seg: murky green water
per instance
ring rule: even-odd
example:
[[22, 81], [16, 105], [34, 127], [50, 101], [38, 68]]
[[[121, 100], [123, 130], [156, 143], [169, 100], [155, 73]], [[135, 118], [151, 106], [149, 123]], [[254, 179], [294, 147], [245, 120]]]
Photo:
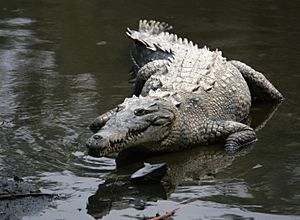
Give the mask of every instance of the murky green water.
[[[5, 176], [23, 176], [38, 182], [44, 192], [57, 193], [63, 196], [51, 206], [32, 216], [25, 216], [24, 219], [90, 219], [104, 217], [104, 219], [140, 219], [180, 207], [174, 219], [300, 219], [300, 103], [299, 98], [300, 74], [300, 14], [300, 4], [296, 1], [273, 0], [237, 1], [156, 1], [56, 0], [25, 1], [19, 0], [1, 0], [0, 5], [0, 173]], [[266, 74], [286, 98], [262, 130], [258, 131], [259, 142], [248, 152], [236, 158], [227, 157], [220, 149], [204, 150], [198, 149], [152, 158], [156, 162], [167, 161], [173, 173], [169, 186], [156, 185], [145, 187], [133, 187], [125, 180], [134, 168], [129, 166], [111, 174], [115, 169], [114, 159], [89, 157], [86, 152], [85, 141], [91, 134], [87, 126], [98, 114], [113, 107], [131, 94], [132, 87], [128, 82], [128, 71], [131, 66], [129, 55], [130, 43], [124, 33], [127, 26], [136, 27], [138, 18], [152, 18], [169, 22], [175, 27], [174, 32], [186, 37], [201, 45], [208, 45], [211, 49], [220, 48], [227, 59], [237, 59], [245, 62]], [[254, 109], [254, 120], [263, 114], [264, 107]]]

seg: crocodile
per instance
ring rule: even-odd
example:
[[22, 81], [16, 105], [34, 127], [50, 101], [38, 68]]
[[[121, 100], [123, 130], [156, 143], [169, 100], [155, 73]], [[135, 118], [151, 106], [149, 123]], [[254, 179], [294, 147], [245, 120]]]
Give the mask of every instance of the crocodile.
[[[245, 156], [252, 151], [255, 146], [251, 145], [241, 149], [242, 150], [232, 155], [228, 155], [222, 148], [220, 144], [188, 149], [184, 151], [167, 154], [161, 154], [150, 157], [148, 156], [146, 161], [153, 164], [160, 163], [167, 163], [168, 171], [160, 183], [153, 183], [145, 185], [133, 185], [130, 181], [130, 175], [136, 170], [142, 167], [144, 160], [140, 158], [144, 156], [134, 151], [134, 147], [128, 148], [120, 152], [116, 160], [117, 169], [107, 175], [105, 181], [99, 184], [97, 191], [87, 199], [87, 212], [95, 218], [109, 217], [111, 211], [117, 209], [117, 207], [127, 207], [139, 209], [149, 202], [155, 202], [158, 200], [170, 198], [175, 191], [179, 192], [182, 187], [190, 186], [195, 187], [211, 187], [217, 190], [210, 190], [209, 195], [216, 195], [225, 192], [219, 189], [226, 186], [227, 190], [231, 186], [235, 189], [237, 185], [239, 190], [248, 188], [243, 186], [244, 182], [232, 181], [232, 179], [228, 182], [219, 174], [225, 170], [230, 166], [235, 164], [235, 160]], [[251, 126], [258, 132], [270, 120], [278, 108], [280, 103], [277, 105], [264, 105], [260, 103], [255, 103], [250, 113], [251, 121]], [[195, 198], [188, 198], [185, 202], [193, 202]]]
[[283, 96], [269, 81], [264, 75], [242, 62], [237, 60], [227, 61], [219, 50], [211, 51], [206, 47], [200, 48], [191, 41], [168, 32], [172, 28], [168, 24], [155, 21], [140, 20], [139, 31], [127, 30], [127, 35], [134, 41], [131, 55], [136, 76], [136, 81], [133, 96], [125, 99], [123, 103], [96, 118], [90, 127], [94, 134], [87, 142], [89, 154], [95, 156], [104, 156], [114, 152], [118, 152], [129, 147], [140, 146], [152, 152], [172, 151], [179, 150], [196, 145], [204, 145], [217, 142], [225, 142], [225, 150], [229, 153], [234, 153], [243, 146], [251, 144], [257, 140], [255, 131], [248, 124], [241, 123], [247, 118], [253, 100], [265, 102], [273, 101], [278, 102], [283, 100]]

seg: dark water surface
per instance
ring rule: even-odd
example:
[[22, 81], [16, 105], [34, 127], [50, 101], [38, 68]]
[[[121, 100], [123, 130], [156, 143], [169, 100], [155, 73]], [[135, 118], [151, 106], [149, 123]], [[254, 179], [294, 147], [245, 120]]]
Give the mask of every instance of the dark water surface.
[[[300, 77], [300, 2], [281, 0], [227, 1], [157, 1], [57, 0], [24, 1], [20, 0], [1, 0], [0, 5], [0, 174], [6, 176], [24, 176], [37, 182], [44, 192], [57, 193], [62, 196], [54, 204], [32, 216], [24, 216], [24, 219], [90, 219], [106, 216], [102, 219], [140, 219], [180, 207], [174, 219], [300, 219], [300, 103], [299, 99]], [[211, 49], [220, 48], [227, 59], [237, 59], [245, 62], [266, 74], [286, 98], [262, 130], [258, 131], [259, 142], [249, 152], [235, 158], [227, 156], [220, 149], [206, 150], [193, 149], [189, 151], [167, 155], [152, 159], [157, 162], [167, 161], [174, 175], [170, 177], [171, 186], [156, 185], [138, 188], [130, 185], [126, 179], [134, 168], [128, 167], [113, 173], [116, 168], [114, 159], [89, 157], [86, 152], [85, 141], [91, 134], [87, 126], [98, 114], [113, 107], [131, 94], [132, 87], [128, 82], [128, 71], [131, 66], [129, 55], [130, 42], [125, 35], [126, 26], [136, 28], [139, 17], [167, 21], [175, 27], [174, 32], [186, 37], [201, 45], [208, 45]], [[253, 109], [255, 117], [260, 117], [264, 108]], [[106, 179], [112, 183], [102, 185]]]

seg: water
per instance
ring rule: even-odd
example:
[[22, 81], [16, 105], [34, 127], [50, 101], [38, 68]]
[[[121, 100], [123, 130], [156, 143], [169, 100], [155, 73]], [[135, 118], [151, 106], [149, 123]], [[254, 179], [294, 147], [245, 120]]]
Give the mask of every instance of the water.
[[[295, 1], [272, 0], [238, 1], [132, 1], [78, 0], [72, 1], [46, 0], [36, 1], [2, 0], [0, 4], [0, 173], [5, 176], [23, 176], [38, 183], [44, 192], [57, 193], [62, 195], [54, 204], [30, 216], [24, 216], [23, 219], [90, 219], [104, 217], [103, 219], [138, 219], [179, 208], [174, 219], [300, 219], [300, 137], [300, 104], [298, 95], [300, 64], [300, 28], [299, 3]], [[114, 159], [88, 157], [84, 144], [91, 133], [86, 127], [98, 114], [113, 107], [131, 94], [132, 87], [128, 82], [128, 72], [131, 66], [129, 56], [130, 43], [124, 33], [127, 26], [134, 28], [139, 18], [152, 18], [169, 22], [175, 27], [174, 32], [186, 37], [201, 45], [208, 45], [211, 49], [220, 48], [227, 59], [237, 59], [245, 62], [266, 74], [286, 98], [262, 130], [257, 131], [259, 140], [253, 149], [236, 158], [225, 157], [220, 149], [208, 150], [195, 149], [152, 159], [157, 162], [168, 161], [173, 172], [170, 186], [155, 185], [150, 187], [133, 187], [125, 180], [134, 169], [130, 166], [116, 171]], [[265, 107], [253, 109], [254, 117], [259, 118]]]

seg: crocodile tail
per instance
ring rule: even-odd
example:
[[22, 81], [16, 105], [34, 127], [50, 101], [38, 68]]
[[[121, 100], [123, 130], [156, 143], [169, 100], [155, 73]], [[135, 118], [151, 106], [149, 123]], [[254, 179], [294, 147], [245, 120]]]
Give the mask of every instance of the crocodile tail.
[[172, 29], [172, 26], [164, 22], [161, 22], [153, 20], [140, 20], [139, 23], [139, 27], [138, 31], [132, 30], [128, 28], [126, 33], [131, 39], [144, 45], [149, 49], [153, 50], [155, 52], [156, 48], [160, 48], [160, 45], [153, 45], [156, 44], [147, 38], [152, 35], [158, 35], [169, 30]]
[[144, 36], [158, 35], [171, 29], [172, 29], [172, 26], [164, 22], [160, 22], [152, 20], [148, 21], [149, 20], [140, 20], [139, 23], [139, 27], [138, 31], [132, 30], [128, 28], [126, 33], [132, 40], [137, 41], [145, 45], [146, 46], [155, 50], [154, 46], [152, 45], [148, 45], [152, 43], [148, 42], [147, 43], [148, 39], [149, 38]]
[[164, 22], [162, 22], [151, 20], [150, 21], [146, 20], [139, 20], [139, 27], [138, 31], [130, 30], [132, 29], [127, 28], [127, 34], [130, 38], [135, 32], [135, 34], [140, 33], [138, 34], [156, 35], [161, 34], [159, 33], [165, 32], [172, 29], [172, 26]]
[[145, 20], [140, 20], [139, 25], [139, 30], [132, 30], [128, 28], [126, 33], [129, 37], [129, 38], [133, 40], [135, 45], [131, 51], [131, 55], [135, 68], [138, 69], [147, 63], [152, 60], [162, 59], [166, 59], [173, 56], [173, 52], [171, 47], [165, 47], [158, 42], [156, 37], [161, 34], [168, 32], [165, 32], [173, 27], [163, 22], [160, 22], [152, 20], [149, 21]]
[[150, 34], [156, 34], [156, 35], [161, 33], [172, 29], [172, 26], [164, 22], [161, 22], [153, 20], [140, 20], [139, 23], [139, 31], [142, 32], [146, 32]]

